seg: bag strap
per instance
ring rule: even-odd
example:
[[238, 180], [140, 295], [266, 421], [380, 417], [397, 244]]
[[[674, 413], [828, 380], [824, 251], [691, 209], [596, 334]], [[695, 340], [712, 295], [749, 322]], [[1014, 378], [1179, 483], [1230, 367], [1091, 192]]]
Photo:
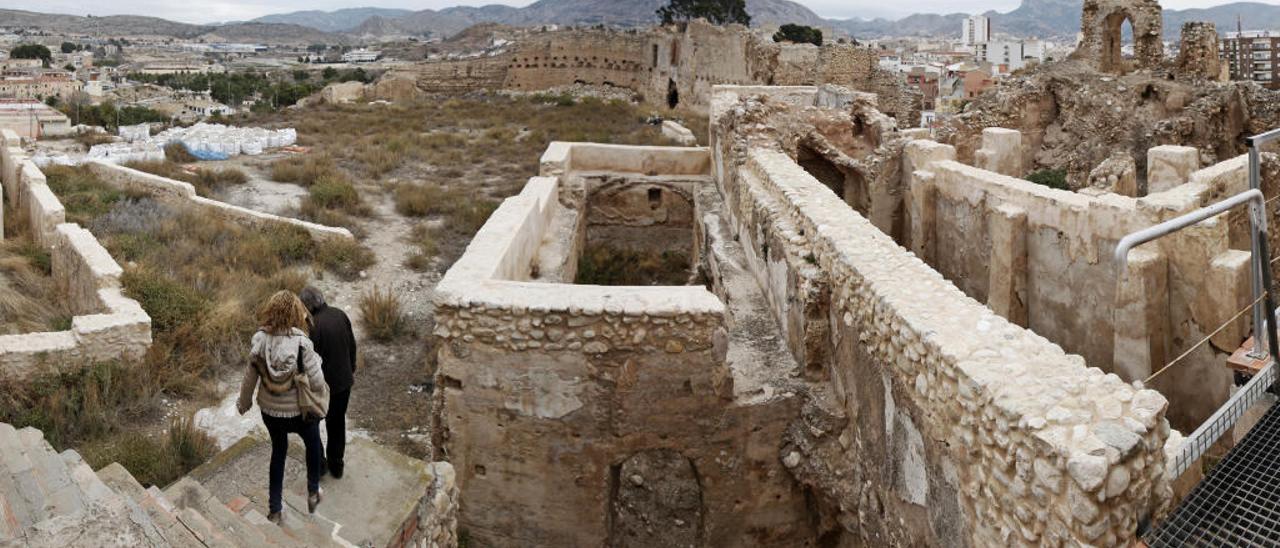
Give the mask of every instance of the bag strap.
[[305, 370], [303, 364], [303, 354], [304, 350], [303, 345], [299, 341], [297, 354], [296, 358], [297, 370], [297, 374], [301, 375], [305, 375]]

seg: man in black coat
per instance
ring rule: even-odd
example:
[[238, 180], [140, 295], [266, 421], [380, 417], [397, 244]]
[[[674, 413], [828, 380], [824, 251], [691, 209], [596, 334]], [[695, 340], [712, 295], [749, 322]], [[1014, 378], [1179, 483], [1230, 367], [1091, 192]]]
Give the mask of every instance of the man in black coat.
[[336, 479], [342, 478], [346, 437], [346, 415], [357, 364], [357, 347], [350, 320], [342, 310], [327, 305], [321, 292], [313, 287], [307, 287], [298, 296], [311, 313], [313, 321], [310, 336], [315, 350], [322, 359], [322, 370], [330, 391], [330, 400], [328, 414], [325, 420], [328, 442], [326, 456], [328, 473]]

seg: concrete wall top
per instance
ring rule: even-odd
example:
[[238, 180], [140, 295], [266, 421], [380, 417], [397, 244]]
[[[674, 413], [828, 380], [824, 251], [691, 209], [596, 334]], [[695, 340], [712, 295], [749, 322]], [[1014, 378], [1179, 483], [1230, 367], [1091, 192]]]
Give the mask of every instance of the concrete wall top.
[[[679, 286], [665, 287], [627, 287], [540, 283], [529, 281], [531, 265], [545, 234], [546, 227], [560, 205], [558, 199], [560, 180], [555, 177], [532, 177], [520, 194], [504, 201], [477, 233], [462, 256], [445, 275], [437, 287], [435, 301], [438, 306], [458, 308], [520, 309], [544, 313], [567, 312], [592, 315], [724, 315], [725, 307], [719, 299], [702, 287]], [[708, 149], [687, 147], [643, 147], [553, 142], [542, 157], [542, 172], [563, 176], [576, 171], [610, 171], [642, 173], [707, 175], [710, 168]]]
[[549, 175], [572, 171], [588, 172], [599, 171], [648, 175], [710, 175], [710, 158], [708, 149], [700, 147], [635, 146], [606, 144], [552, 142], [541, 157], [542, 175]]

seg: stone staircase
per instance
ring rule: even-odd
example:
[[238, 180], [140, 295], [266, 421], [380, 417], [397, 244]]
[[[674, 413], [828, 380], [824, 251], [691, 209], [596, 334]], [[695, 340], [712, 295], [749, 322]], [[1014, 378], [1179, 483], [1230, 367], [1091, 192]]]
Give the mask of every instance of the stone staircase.
[[[0, 547], [189, 547], [356, 547], [341, 536], [342, 526], [318, 514], [306, 514], [305, 499], [286, 483], [286, 508], [281, 526], [267, 520], [262, 506], [244, 495], [218, 497], [192, 473], [165, 489], [144, 488], [126, 469], [115, 463], [95, 472], [73, 449], [57, 454], [39, 430], [0, 423]], [[370, 452], [384, 459], [384, 452], [420, 466], [377, 471], [396, 481], [405, 481], [406, 471], [424, 470], [433, 474], [419, 476], [420, 483], [408, 482], [390, 494], [392, 501], [414, 499], [414, 512], [382, 530], [369, 531], [369, 513], [397, 518], [381, 500], [386, 493], [372, 494], [376, 498], [334, 497], [348, 502], [336, 505], [335, 510], [364, 507], [354, 531], [362, 535], [359, 546], [456, 546], [453, 530], [456, 497], [451, 468], [445, 463], [427, 464], [366, 443], [350, 453], [363, 461]], [[212, 482], [227, 476], [229, 466], [248, 477], [251, 473], [265, 494], [266, 461], [246, 463], [246, 457], [260, 456], [265, 440], [247, 439], [199, 469]], [[218, 486], [223, 491], [236, 488], [234, 484]], [[289, 456], [302, 455], [299, 446]]]

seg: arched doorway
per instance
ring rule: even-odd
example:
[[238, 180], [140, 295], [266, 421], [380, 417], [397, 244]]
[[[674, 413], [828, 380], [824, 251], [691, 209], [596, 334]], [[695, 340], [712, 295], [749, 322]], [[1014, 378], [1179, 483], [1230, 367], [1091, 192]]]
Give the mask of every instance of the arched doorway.
[[702, 489], [696, 469], [692, 461], [674, 450], [658, 449], [638, 452], [612, 468], [610, 535], [608, 546], [612, 548], [703, 546], [703, 504]]
[[669, 107], [673, 109], [677, 107], [679, 103], [679, 93], [677, 85], [674, 79], [669, 79], [667, 95], [667, 103]]

